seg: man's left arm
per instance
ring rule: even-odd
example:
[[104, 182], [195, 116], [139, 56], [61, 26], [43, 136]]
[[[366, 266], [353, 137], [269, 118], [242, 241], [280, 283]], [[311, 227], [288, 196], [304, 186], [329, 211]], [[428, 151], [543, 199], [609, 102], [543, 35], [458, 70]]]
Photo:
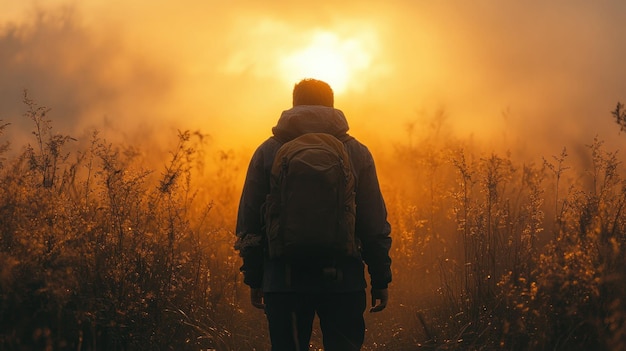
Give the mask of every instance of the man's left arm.
[[[368, 267], [368, 271], [371, 279], [371, 288], [378, 291], [386, 290], [392, 279], [390, 251], [392, 240], [390, 235], [391, 227], [387, 219], [387, 212], [385, 204], [380, 188], [373, 159], [369, 153], [365, 165], [359, 176], [359, 182], [357, 190], [357, 213], [356, 230], [362, 245], [362, 257]], [[386, 291], [377, 295], [381, 300], [387, 296]]]

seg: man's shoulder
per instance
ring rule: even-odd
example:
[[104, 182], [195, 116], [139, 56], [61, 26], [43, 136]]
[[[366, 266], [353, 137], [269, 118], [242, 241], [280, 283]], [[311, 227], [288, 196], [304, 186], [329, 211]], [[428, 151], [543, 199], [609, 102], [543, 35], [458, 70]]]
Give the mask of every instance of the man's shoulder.
[[348, 148], [359, 155], [363, 156], [367, 156], [371, 155], [371, 154], [368, 147], [357, 139], [357, 138], [351, 136], [350, 139], [345, 142], [346, 147]]
[[272, 136], [271, 136], [261, 143], [257, 148], [255, 153], [257, 154], [262, 153], [262, 154], [266, 154], [269, 152], [274, 152], [280, 147], [281, 143], [276, 137]]
[[255, 165], [255, 167], [266, 167], [267, 165], [274, 157], [281, 144], [277, 139], [273, 137], [269, 137], [258, 146], [254, 153], [252, 157], [251, 163]]

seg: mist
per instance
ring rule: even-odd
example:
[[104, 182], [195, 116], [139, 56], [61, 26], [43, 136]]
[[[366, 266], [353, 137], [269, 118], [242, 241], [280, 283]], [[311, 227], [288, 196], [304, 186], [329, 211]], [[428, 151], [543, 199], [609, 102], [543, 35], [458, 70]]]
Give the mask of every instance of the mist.
[[[241, 281], [233, 232], [245, 169], [255, 148], [269, 136], [282, 111], [291, 107], [291, 89], [326, 53], [315, 50], [332, 48], [342, 64], [327, 72], [335, 81], [335, 105], [347, 115], [351, 134], [368, 146], [373, 154], [392, 229], [394, 281], [388, 314], [368, 315], [368, 351], [436, 346], [448, 349], [499, 348], [523, 349], [594, 348], [581, 343], [613, 332], [615, 346], [626, 333], [624, 249], [626, 223], [622, 156], [618, 151], [626, 139], [610, 112], [626, 98], [626, 32], [622, 29], [626, 3], [618, 1], [499, 1], [445, 2], [397, 0], [376, 4], [355, 0], [331, 2], [185, 0], [181, 2], [92, 0], [0, 1], [0, 113], [1, 227], [0, 277], [7, 338], [0, 338], [0, 343], [41, 342], [47, 337], [63, 347], [106, 346], [117, 340], [185, 349], [267, 349], [268, 341], [264, 314], [251, 312], [248, 289]], [[24, 99], [51, 111], [46, 114], [59, 138], [35, 133]]]
[[415, 125], [414, 132], [424, 133], [429, 117], [443, 109], [455, 135], [464, 138], [475, 138], [498, 150], [512, 150], [528, 158], [557, 154], [564, 146], [573, 150], [597, 136], [606, 141], [609, 148], [618, 148], [623, 140], [609, 113], [624, 96], [626, 69], [620, 61], [626, 49], [626, 38], [620, 19], [626, 8], [620, 1], [528, 3], [505, 2], [441, 3], [398, 1], [373, 6], [351, 1], [339, 5], [324, 1], [312, 6], [277, 0], [261, 5], [248, 0], [228, 5], [216, 2], [189, 1], [179, 4], [128, 4], [100, 1], [83, 3], [56, 1], [5, 4], [8, 9], [0, 19], [0, 119], [12, 124], [10, 133], [29, 135], [24, 125], [22, 97], [25, 89], [36, 102], [52, 109], [50, 116], [56, 127], [69, 134], [82, 135], [87, 128], [103, 129], [109, 138], [123, 137], [135, 140], [137, 134], [159, 138], [174, 134], [176, 129], [201, 129], [223, 147], [250, 150], [268, 136], [281, 111], [290, 107], [290, 92], [295, 80], [283, 75], [277, 61], [306, 43], [316, 31], [330, 31], [347, 38], [361, 37], [371, 58], [369, 68], [352, 73], [344, 93], [337, 94], [335, 105], [346, 113], [354, 135], [382, 147], [407, 139], [407, 125]]

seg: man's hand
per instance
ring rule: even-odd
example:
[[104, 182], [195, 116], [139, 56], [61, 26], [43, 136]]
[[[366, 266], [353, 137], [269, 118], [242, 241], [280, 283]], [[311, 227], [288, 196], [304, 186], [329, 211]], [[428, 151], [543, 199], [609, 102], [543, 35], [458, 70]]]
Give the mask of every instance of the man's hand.
[[382, 311], [386, 307], [388, 300], [388, 289], [371, 289], [371, 306], [369, 312], [378, 312]]
[[251, 288], [250, 293], [251, 302], [253, 306], [260, 309], [264, 309], [265, 307], [263, 300], [263, 292], [261, 288]]

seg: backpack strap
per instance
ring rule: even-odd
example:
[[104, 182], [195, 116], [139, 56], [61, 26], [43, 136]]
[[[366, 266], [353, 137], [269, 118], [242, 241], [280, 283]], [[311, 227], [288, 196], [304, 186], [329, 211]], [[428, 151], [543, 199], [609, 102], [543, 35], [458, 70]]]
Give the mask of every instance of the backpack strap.
[[[354, 139], [356, 139], [355, 138], [347, 133], [344, 133], [340, 135], [332, 135], [334, 136], [344, 144]], [[285, 139], [275, 135], [274, 135], [270, 138], [275, 140], [282, 145], [290, 140]]]
[[355, 139], [354, 137], [346, 133], [343, 134], [338, 136], [334, 136], [338, 139], [343, 143], [345, 144], [350, 141]]
[[287, 142], [288, 140], [281, 138], [275, 135], [271, 136], [270, 139], [272, 139], [276, 141], [281, 145]]

